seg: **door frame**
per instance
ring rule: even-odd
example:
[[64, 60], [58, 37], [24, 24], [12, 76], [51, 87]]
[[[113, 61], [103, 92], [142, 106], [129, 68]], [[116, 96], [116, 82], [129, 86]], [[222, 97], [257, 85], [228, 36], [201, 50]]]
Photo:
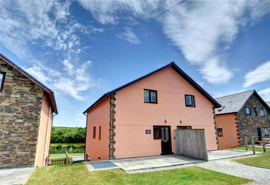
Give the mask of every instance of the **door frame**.
[[[160, 143], [161, 151], [160, 155], [167, 155], [172, 154], [172, 143], [171, 130], [171, 126], [169, 125], [153, 125], [153, 136], [154, 140], [160, 140]], [[168, 127], [169, 133], [169, 141], [168, 141], [170, 146], [170, 150], [168, 152], [164, 153], [162, 149], [162, 143], [161, 132], [161, 128], [164, 127]], [[160, 138], [155, 138], [154, 133], [155, 135], [154, 131], [154, 127], [159, 127], [159, 132]]]

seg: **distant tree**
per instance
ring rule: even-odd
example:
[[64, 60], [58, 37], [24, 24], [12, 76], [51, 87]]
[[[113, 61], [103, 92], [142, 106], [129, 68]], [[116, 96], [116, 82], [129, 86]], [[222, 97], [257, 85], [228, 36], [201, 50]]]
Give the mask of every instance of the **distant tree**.
[[85, 141], [85, 136], [86, 130], [85, 128], [77, 127], [75, 128], [77, 129], [68, 129], [64, 128], [62, 129], [57, 129], [53, 128], [52, 131], [51, 139], [51, 143], [84, 143]]

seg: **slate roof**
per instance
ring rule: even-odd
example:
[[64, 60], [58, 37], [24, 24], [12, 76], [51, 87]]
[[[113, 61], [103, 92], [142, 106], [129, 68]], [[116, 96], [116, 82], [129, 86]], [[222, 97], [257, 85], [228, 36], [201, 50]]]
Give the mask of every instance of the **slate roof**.
[[168, 67], [170, 67], [173, 69], [188, 82], [199, 92], [211, 102], [215, 107], [216, 108], [221, 107], [221, 105], [211, 96], [201, 87], [190, 77], [181, 69], [173, 62], [170, 63], [156, 70], [141, 77], [122, 86], [115, 89], [111, 91], [106, 93], [102, 96], [88, 108], [82, 113], [84, 114], [86, 113], [93, 108], [101, 102], [106, 98], [112, 94], [113, 94], [122, 89], [139, 81], [151, 75], [164, 69]]
[[225, 96], [217, 98], [216, 99], [217, 102], [221, 104], [221, 105], [225, 107], [220, 109], [219, 108], [215, 109], [215, 111], [216, 115], [223, 114], [232, 113], [236, 113], [241, 110], [249, 98], [255, 93], [257, 96], [265, 106], [269, 108], [270, 111], [269, 103], [268, 105], [259, 95], [255, 90], [250, 90], [248, 91], [242, 92]]
[[37, 85], [42, 89], [43, 89], [47, 96], [51, 105], [52, 105], [53, 113], [54, 111], [57, 115], [58, 113], [55, 97], [54, 94], [55, 93], [46, 86], [39, 81], [24, 70], [11, 61], [2, 54], [0, 52], [0, 59], [1, 59], [18, 71], [31, 81]]

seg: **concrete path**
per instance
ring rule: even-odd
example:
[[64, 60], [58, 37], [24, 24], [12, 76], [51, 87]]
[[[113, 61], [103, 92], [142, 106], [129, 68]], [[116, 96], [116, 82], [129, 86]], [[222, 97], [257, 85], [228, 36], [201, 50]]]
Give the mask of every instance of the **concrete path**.
[[235, 158], [240, 157], [249, 156], [253, 155], [253, 152], [251, 151], [235, 150], [218, 150], [214, 151], [209, 151], [208, 154], [209, 161], [223, 159]]
[[33, 167], [25, 167], [23, 168], [12, 168], [0, 169], [0, 184], [3, 185], [15, 185], [24, 184], [28, 179], [31, 175], [35, 168]]
[[204, 162], [203, 160], [196, 159], [188, 157], [183, 156], [171, 155], [167, 155], [163, 156], [159, 156], [141, 157], [136, 158], [118, 159], [117, 159], [110, 161], [124, 170], [129, 173], [136, 173], [140, 172], [153, 171], [153, 169], [158, 169], [160, 170], [166, 168], [179, 167], [183, 165], [194, 164]]
[[250, 184], [261, 184], [265, 185], [270, 184], [270, 169], [267, 169], [255, 167], [238, 163], [230, 159], [222, 159], [224, 160], [220, 160], [210, 161], [205, 163], [201, 163], [197, 165], [196, 166], [215, 171], [227, 174], [244, 178], [249, 179], [257, 181], [255, 182]]

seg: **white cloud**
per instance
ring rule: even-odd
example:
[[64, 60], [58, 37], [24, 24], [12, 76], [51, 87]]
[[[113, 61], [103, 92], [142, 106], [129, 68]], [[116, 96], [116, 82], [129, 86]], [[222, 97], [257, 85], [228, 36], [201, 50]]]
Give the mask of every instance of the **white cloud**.
[[147, 18], [153, 16], [154, 10], [157, 9], [159, 4], [160, 4], [160, 0], [103, 0], [95, 1], [97, 0], [92, 1], [86, 0], [78, 0], [82, 6], [82, 7], [91, 12], [94, 19], [95, 19], [102, 24], [117, 24], [121, 13], [126, 12], [136, 17], [140, 17]]
[[262, 90], [258, 92], [262, 97], [265, 101], [270, 101], [270, 88], [268, 88], [263, 90]]
[[193, 65], [197, 65], [201, 74], [204, 79], [213, 84], [221, 84], [226, 83], [232, 78], [234, 70], [229, 68], [226, 64], [226, 52], [231, 46], [241, 27], [245, 26], [249, 21], [253, 24], [257, 23], [265, 14], [270, 12], [270, 1], [237, 0], [217, 1], [192, 1], [170, 0], [165, 1], [161, 0], [150, 1], [140, 0], [136, 1], [122, 0], [90, 1], [84, 0], [78, 0], [84, 8], [90, 11], [95, 19], [102, 24], [117, 24], [121, 19], [125, 20], [128, 17], [121, 17], [123, 12], [138, 18], [147, 19], [154, 18], [162, 24], [164, 34], [169, 38], [174, 45], [179, 48], [187, 60]]
[[61, 92], [58, 94], [64, 94], [72, 97], [79, 100], [84, 100], [84, 98], [81, 94], [82, 92], [95, 85], [95, 83], [93, 79], [92, 80], [87, 71], [88, 68], [91, 63], [91, 61], [84, 62], [81, 66], [76, 66], [76, 67], [71, 64], [69, 60], [68, 61], [67, 59], [63, 61], [64, 65], [64, 70], [68, 72], [66, 73], [62, 73], [58, 71], [60, 70], [52, 69], [49, 67], [45, 66], [39, 62], [36, 61], [34, 66], [24, 69], [40, 81], [46, 85], [49, 85], [53, 90]]
[[[26, 70], [53, 90], [58, 91], [60, 95], [68, 95], [77, 99], [82, 100], [82, 92], [92, 86], [94, 82], [86, 71], [88, 69], [91, 62], [84, 62], [80, 61], [78, 54], [90, 47], [82, 46], [82, 36], [104, 32], [104, 28], [97, 28], [91, 25], [83, 25], [76, 20], [70, 12], [70, 7], [73, 1], [43, 0], [34, 1], [20, 0], [12, 1], [0, 1], [0, 42], [2, 45], [21, 58], [30, 65]], [[34, 56], [30, 55], [35, 52]]]
[[270, 80], [270, 61], [269, 61], [260, 65], [255, 69], [252, 71], [248, 72], [245, 76], [245, 81], [243, 85], [244, 87], [248, 87], [255, 84], [266, 81]]
[[140, 41], [137, 36], [132, 30], [132, 28], [128, 27], [126, 27], [125, 30], [126, 31], [122, 33], [117, 35], [117, 37], [118, 37], [129, 42], [133, 44], [140, 44]]

